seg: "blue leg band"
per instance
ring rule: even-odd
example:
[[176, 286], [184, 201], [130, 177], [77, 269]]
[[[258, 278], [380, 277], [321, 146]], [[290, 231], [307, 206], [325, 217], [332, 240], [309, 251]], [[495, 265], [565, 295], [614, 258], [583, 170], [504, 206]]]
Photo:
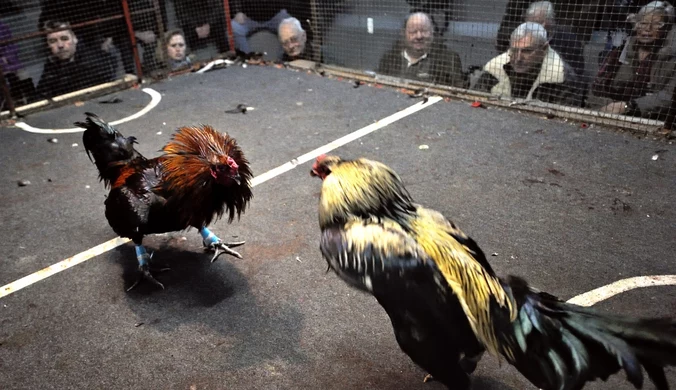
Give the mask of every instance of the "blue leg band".
[[220, 239], [207, 228], [203, 227], [200, 231], [200, 235], [202, 236], [204, 242], [206, 246], [220, 242]]
[[135, 248], [137, 259], [139, 263], [140, 266], [148, 265], [148, 261], [150, 257], [146, 250], [144, 246], [140, 245], [136, 245]]

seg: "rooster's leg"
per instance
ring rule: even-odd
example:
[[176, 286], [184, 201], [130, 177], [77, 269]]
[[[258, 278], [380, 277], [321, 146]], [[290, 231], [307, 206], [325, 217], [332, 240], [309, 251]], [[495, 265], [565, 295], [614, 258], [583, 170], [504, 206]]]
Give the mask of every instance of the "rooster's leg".
[[203, 243], [207, 250], [213, 250], [215, 253], [211, 261], [212, 262], [216, 260], [223, 253], [231, 255], [241, 259], [242, 257], [239, 253], [231, 249], [232, 247], [236, 247], [244, 244], [246, 241], [242, 241], [227, 243], [222, 242], [220, 238], [219, 238], [206, 227], [202, 227], [199, 231], [203, 239]]
[[132, 286], [127, 289], [128, 292], [138, 285], [141, 280], [145, 278], [154, 284], [164, 289], [163, 284], [156, 280], [152, 275], [150, 271], [152, 270], [158, 272], [161, 272], [169, 270], [169, 268], [162, 268], [155, 270], [151, 269], [149, 262], [152, 256], [153, 255], [148, 254], [144, 246], [136, 243], [135, 249], [139, 266], [139, 274], [138, 279], [134, 282]]

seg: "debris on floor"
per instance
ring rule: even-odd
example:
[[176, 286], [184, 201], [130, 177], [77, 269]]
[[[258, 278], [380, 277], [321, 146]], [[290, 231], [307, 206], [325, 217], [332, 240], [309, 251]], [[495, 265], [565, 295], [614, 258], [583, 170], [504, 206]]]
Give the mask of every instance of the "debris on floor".
[[225, 113], [233, 114], [237, 114], [240, 113], [244, 114], [248, 111], [254, 110], [254, 107], [251, 107], [245, 104], [238, 104], [235, 109], [226, 110]]
[[18, 184], [19, 187], [22, 187], [30, 185], [32, 183], [28, 180], [19, 180], [17, 184]]
[[56, 138], [51, 138], [47, 140], [49, 141], [47, 142], [54, 143], [58, 143], [58, 139]]
[[106, 100], [102, 100], [97, 103], [101, 104], [115, 104], [123, 102], [123, 100], [117, 97], [114, 98]]

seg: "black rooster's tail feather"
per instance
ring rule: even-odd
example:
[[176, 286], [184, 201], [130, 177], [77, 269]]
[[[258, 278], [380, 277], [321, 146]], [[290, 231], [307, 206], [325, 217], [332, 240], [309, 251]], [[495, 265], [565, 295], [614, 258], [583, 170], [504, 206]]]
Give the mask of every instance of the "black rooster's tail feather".
[[86, 118], [85, 122], [74, 122], [75, 125], [85, 129], [83, 136], [83, 144], [89, 158], [93, 160], [99, 172], [100, 179], [104, 181], [107, 187], [117, 176], [119, 172], [118, 167], [137, 158], [144, 159], [142, 155], [134, 149], [133, 144], [137, 142], [135, 137], [125, 137], [115, 128], [92, 113], [86, 112]]
[[513, 339], [515, 355], [513, 365], [538, 387], [548, 390], [581, 389], [586, 382], [598, 379], [604, 380], [623, 369], [628, 381], [638, 389], [642, 388], [644, 380], [643, 369], [658, 390], [668, 390], [669, 386], [664, 371], [664, 366], [676, 366], [676, 320], [667, 318], [634, 318], [605, 314], [597, 310], [570, 304], [548, 294], [535, 291], [516, 278], [511, 278], [509, 282], [512, 291], [520, 307]]

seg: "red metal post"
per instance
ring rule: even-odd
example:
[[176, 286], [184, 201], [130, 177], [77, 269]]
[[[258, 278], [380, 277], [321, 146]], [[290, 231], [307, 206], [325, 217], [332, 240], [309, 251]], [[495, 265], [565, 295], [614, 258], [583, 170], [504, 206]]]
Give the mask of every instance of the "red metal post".
[[228, 34], [228, 39], [229, 47], [231, 51], [235, 51], [234, 36], [231, 23], [231, 15], [230, 11], [229, 0], [223, 0], [225, 14], [227, 30]]
[[124, 16], [127, 26], [128, 30], [133, 51], [134, 58], [137, 70], [138, 81], [141, 82], [143, 75], [142, 68], [135, 37], [134, 30], [131, 20], [131, 15], [128, 3], [128, 0], [121, 0], [123, 8]]
[[15, 105], [13, 100], [11, 96], [11, 93], [6, 80], [2, 67], [0, 65], [0, 88], [2, 89], [2, 93], [7, 103], [8, 108], [12, 117], [16, 115], [15, 109]]

